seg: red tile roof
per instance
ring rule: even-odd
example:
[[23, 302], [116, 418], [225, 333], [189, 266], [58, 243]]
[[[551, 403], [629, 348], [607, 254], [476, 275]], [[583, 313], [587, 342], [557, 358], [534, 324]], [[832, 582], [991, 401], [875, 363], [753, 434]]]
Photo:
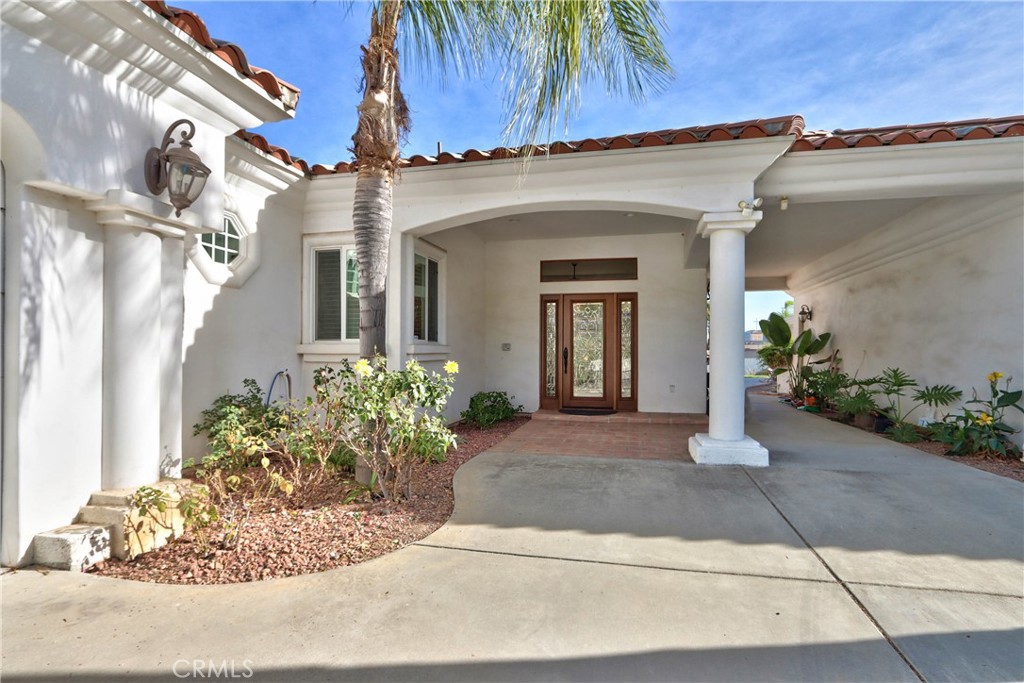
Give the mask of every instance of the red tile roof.
[[301, 92], [297, 87], [277, 77], [271, 72], [249, 64], [245, 54], [240, 47], [232, 43], [215, 39], [210, 36], [204, 22], [193, 12], [169, 6], [162, 0], [143, 0], [145, 5], [172, 24], [187, 34], [202, 46], [226, 62], [242, 75], [257, 84], [273, 98], [279, 100], [287, 109], [295, 110]]
[[[546, 145], [519, 148], [501, 147], [483, 151], [470, 149], [461, 153], [443, 152], [436, 156], [415, 155], [400, 161], [400, 167], [419, 167], [466, 162], [519, 158], [532, 154], [539, 155], [551, 155], [709, 142], [791, 135], [800, 136], [804, 126], [804, 120], [799, 114], [774, 118], [664, 130], [565, 142], [561, 141]], [[354, 171], [351, 163], [342, 162], [332, 167], [315, 164], [310, 171], [315, 175]]]
[[[286, 165], [293, 167], [308, 175], [311, 174], [311, 170], [307, 162], [300, 158], [291, 156], [287, 150], [281, 147], [271, 145], [264, 136], [244, 130], [239, 130], [234, 135], [249, 144], [268, 155], [276, 158]], [[338, 169], [338, 172], [348, 172], [348, 164], [340, 164], [338, 166], [345, 166], [344, 170]]]
[[802, 136], [796, 141], [790, 151], [797, 152], [825, 149], [843, 149], [859, 147], [870, 147], [996, 138], [1024, 135], [1024, 115], [990, 119], [976, 119], [951, 122], [916, 124], [861, 129], [826, 131], [804, 131]]
[[[804, 131], [804, 119], [798, 115], [667, 130], [569, 142], [556, 142], [548, 146], [533, 146], [533, 153], [554, 155], [611, 150], [793, 135], [797, 138], [790, 150], [796, 153], [817, 150], [945, 142], [1019, 136], [1024, 135], [1024, 115], [998, 118], [846, 130], [824, 131]], [[500, 147], [485, 151], [470, 149], [460, 153], [443, 152], [436, 156], [415, 155], [400, 162], [401, 167], [437, 166], [446, 164], [516, 158], [521, 154], [516, 148]], [[263, 152], [308, 174], [323, 175], [354, 172], [353, 162], [340, 162], [331, 167], [319, 164], [310, 167], [304, 160], [293, 157], [284, 149], [269, 144], [263, 136], [239, 130], [236, 135]], [[522, 156], [529, 152], [529, 148], [522, 148]]]

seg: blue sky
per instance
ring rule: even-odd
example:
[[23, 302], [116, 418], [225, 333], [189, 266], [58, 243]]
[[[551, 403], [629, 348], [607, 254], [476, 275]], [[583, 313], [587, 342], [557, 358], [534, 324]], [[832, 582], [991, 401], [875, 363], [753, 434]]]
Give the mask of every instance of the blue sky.
[[[586, 87], [580, 112], [560, 138], [573, 139], [802, 113], [811, 129], [851, 128], [1011, 115], [1024, 112], [1024, 2], [1005, 2], [666, 2], [667, 44], [677, 75], [665, 92], [640, 104], [606, 94], [602, 87]], [[273, 2], [170, 2], [200, 14], [214, 37], [240, 44], [252, 64], [268, 69], [303, 90], [296, 119], [254, 129], [308, 162], [330, 164], [351, 158], [347, 150], [355, 124], [355, 107], [359, 99], [359, 45], [368, 33], [368, 4], [332, 0]], [[406, 61], [402, 86], [412, 109], [413, 127], [402, 153], [433, 153], [439, 140], [446, 150], [459, 152], [472, 147], [488, 149], [502, 144], [504, 86], [495, 72], [472, 80], [450, 79], [447, 85]], [[752, 309], [748, 300], [748, 321], [781, 307], [782, 295]]]

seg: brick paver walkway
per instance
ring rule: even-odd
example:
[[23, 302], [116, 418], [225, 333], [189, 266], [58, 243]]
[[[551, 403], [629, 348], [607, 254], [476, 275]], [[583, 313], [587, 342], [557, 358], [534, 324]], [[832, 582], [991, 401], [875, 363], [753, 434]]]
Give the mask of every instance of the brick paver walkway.
[[585, 416], [567, 415], [552, 411], [539, 411], [534, 413], [531, 421], [512, 434], [494, 449], [502, 452], [654, 460], [671, 460], [692, 462], [688, 452], [688, 438], [699, 431], [707, 432], [707, 418], [703, 415], [648, 413], [620, 413], [609, 416]]

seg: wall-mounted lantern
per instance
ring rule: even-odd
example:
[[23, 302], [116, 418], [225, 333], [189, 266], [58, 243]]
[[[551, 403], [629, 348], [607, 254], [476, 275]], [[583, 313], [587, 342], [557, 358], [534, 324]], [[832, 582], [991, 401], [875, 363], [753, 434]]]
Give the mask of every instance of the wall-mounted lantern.
[[[171, 205], [175, 207], [177, 216], [194, 203], [204, 189], [206, 181], [211, 171], [191, 149], [190, 141], [195, 133], [194, 124], [185, 118], [175, 122], [167, 129], [160, 147], [151, 148], [147, 153], [145, 161], [145, 175], [147, 186], [154, 195], [158, 195], [167, 189]], [[172, 135], [180, 126], [188, 129], [181, 134], [180, 146], [168, 150], [169, 145], [174, 142]]]
[[812, 320], [813, 314], [812, 309], [805, 304], [801, 306], [800, 310], [798, 313], [798, 315], [801, 325], [806, 323], [808, 321]]

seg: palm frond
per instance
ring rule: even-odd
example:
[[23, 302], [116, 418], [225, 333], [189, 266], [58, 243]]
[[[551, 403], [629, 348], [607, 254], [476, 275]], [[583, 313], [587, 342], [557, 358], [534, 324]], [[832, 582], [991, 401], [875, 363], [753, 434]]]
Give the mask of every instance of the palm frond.
[[506, 36], [504, 81], [509, 87], [505, 102], [507, 123], [504, 133], [505, 141], [532, 144], [540, 140], [550, 140], [577, 113], [583, 88], [600, 75], [609, 93], [618, 94], [624, 89], [636, 100], [642, 100], [647, 93], [664, 87], [673, 75], [660, 33], [665, 24], [658, 5], [650, 0], [538, 0], [534, 2], [498, 0], [503, 7], [501, 33]]
[[402, 0], [402, 19], [399, 26], [402, 50], [415, 58], [412, 63], [426, 72], [434, 72], [443, 82], [449, 72], [461, 77], [474, 75], [497, 62], [506, 88], [504, 143], [528, 146], [551, 140], [560, 123], [563, 127], [578, 111], [583, 87], [600, 78], [609, 94], [627, 93], [634, 101], [642, 101], [647, 94], [662, 89], [674, 76], [661, 35], [666, 26], [659, 5], [653, 0]]
[[492, 3], [469, 0], [404, 0], [403, 17], [399, 25], [399, 36], [402, 52], [415, 58], [410, 62], [423, 72], [437, 76], [443, 84], [451, 72], [461, 78], [479, 74], [486, 65], [495, 47], [496, 33], [493, 26], [494, 7]]

